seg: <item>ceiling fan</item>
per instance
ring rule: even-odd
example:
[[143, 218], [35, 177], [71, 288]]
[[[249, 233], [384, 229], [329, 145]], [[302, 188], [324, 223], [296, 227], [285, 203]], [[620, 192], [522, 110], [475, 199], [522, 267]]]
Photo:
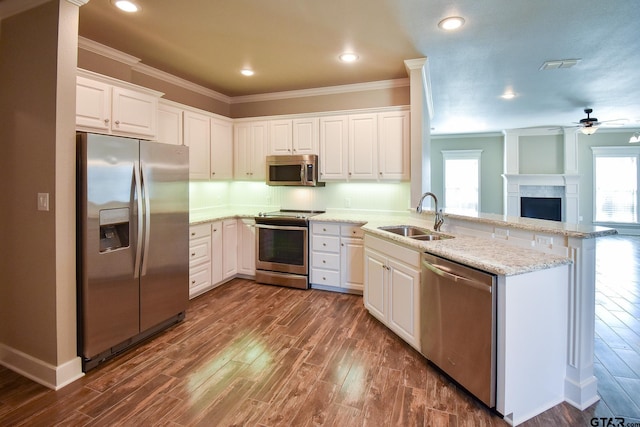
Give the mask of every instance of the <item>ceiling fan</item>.
[[601, 124], [597, 118], [589, 116], [594, 111], [590, 108], [585, 108], [584, 111], [587, 115], [587, 117], [582, 119], [578, 122], [579, 128], [582, 133], [587, 135], [591, 135], [595, 133]]

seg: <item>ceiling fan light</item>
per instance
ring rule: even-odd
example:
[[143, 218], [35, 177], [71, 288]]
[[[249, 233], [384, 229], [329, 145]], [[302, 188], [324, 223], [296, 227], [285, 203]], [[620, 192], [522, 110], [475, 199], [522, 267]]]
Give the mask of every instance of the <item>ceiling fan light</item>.
[[598, 127], [596, 126], [585, 126], [580, 129], [581, 132], [586, 135], [591, 135], [595, 133], [598, 129]]

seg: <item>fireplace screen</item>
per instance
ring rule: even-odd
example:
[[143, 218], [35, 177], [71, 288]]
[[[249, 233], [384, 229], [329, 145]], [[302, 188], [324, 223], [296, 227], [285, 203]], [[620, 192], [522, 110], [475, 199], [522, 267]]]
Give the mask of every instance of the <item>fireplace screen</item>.
[[521, 207], [520, 211], [522, 217], [559, 221], [562, 221], [561, 204], [561, 198], [528, 197], [521, 197], [520, 200]]

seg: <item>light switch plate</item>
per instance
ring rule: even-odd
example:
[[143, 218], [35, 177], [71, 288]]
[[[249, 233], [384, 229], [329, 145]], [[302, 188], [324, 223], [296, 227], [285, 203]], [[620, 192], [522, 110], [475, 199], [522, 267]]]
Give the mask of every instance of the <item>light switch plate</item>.
[[49, 211], [49, 193], [38, 193], [37, 196], [37, 209], [40, 211]]

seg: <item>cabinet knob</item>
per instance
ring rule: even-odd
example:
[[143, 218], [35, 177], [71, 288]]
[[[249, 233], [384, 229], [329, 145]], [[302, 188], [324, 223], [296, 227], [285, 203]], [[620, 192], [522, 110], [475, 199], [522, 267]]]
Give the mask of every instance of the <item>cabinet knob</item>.
[[109, 119], [105, 119], [104, 121], [105, 125], [109, 125], [108, 124], [110, 120]]
[[192, 252], [191, 256], [195, 256], [197, 254], [193, 253]]
[[324, 280], [322, 281], [326, 281], [326, 277], [321, 278]]
[[348, 175], [351, 176], [352, 174], [353, 173], [349, 172]]
[[322, 243], [324, 244], [322, 245], [326, 247], [326, 243]]
[[327, 231], [326, 228], [323, 228], [323, 232], [326, 232]]
[[194, 280], [192, 280], [191, 283], [193, 285], [195, 285], [196, 281]]
[[191, 236], [195, 236], [196, 234], [197, 233], [193, 232], [192, 231]]
[[212, 175], [215, 175], [216, 173], [217, 172], [212, 172]]
[[213, 232], [217, 232], [217, 228], [215, 228], [214, 227]]
[[384, 174], [381, 172], [379, 172], [379, 176], [382, 176]]
[[344, 247], [344, 243], [341, 243], [341, 246]]
[[120, 122], [121, 121], [117, 120], [115, 122], [116, 126], [119, 126]]

